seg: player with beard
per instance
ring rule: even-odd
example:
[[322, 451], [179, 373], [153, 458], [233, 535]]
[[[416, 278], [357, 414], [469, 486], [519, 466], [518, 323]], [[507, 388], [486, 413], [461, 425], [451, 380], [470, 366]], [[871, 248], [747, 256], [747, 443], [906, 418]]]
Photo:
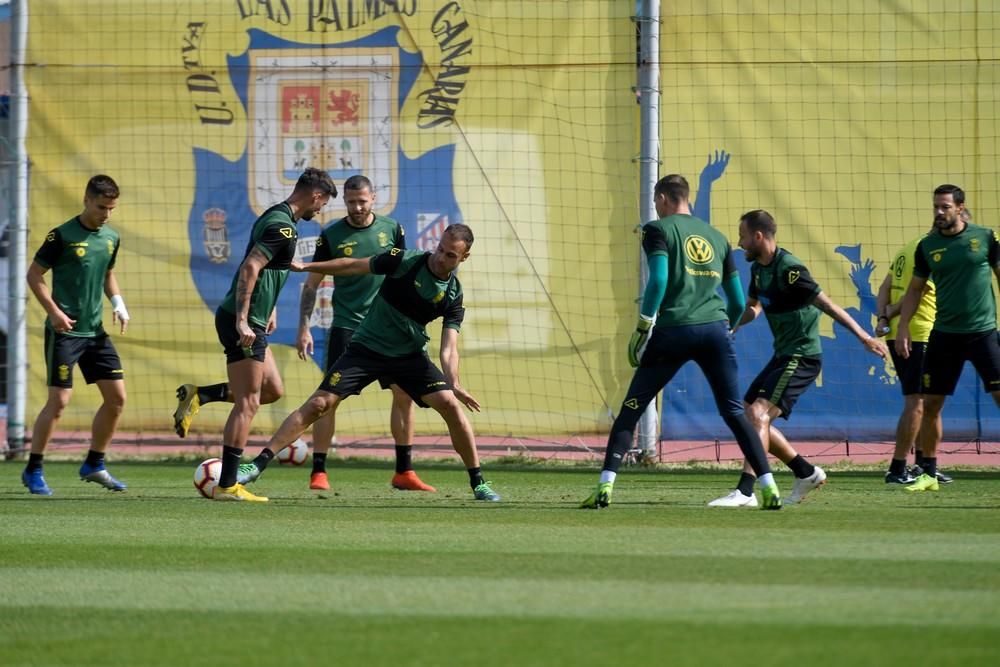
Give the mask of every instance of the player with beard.
[[[773, 356], [749, 386], [744, 398], [744, 409], [767, 451], [779, 458], [796, 475], [793, 490], [785, 500], [789, 505], [801, 502], [807, 494], [825, 483], [826, 472], [799, 455], [773, 423], [779, 417], [788, 419], [797, 400], [819, 375], [822, 365], [822, 350], [819, 329], [820, 315], [825, 313], [853, 333], [867, 350], [884, 358], [888, 354], [884, 342], [869, 335], [839, 306], [822, 291], [802, 261], [776, 244], [776, 221], [766, 210], [753, 210], [742, 215], [739, 226], [739, 243], [752, 267], [747, 306], [733, 331], [751, 322], [764, 312], [773, 337]], [[758, 503], [752, 491], [755, 480], [750, 464], [745, 464], [737, 488], [730, 493], [709, 503], [712, 507], [756, 507]]]
[[933, 192], [934, 230], [918, 242], [914, 258], [913, 276], [901, 303], [895, 349], [900, 358], [907, 359], [913, 351], [909, 325], [918, 308], [928, 280], [933, 280], [937, 294], [937, 313], [926, 346], [922, 373], [923, 411], [920, 428], [923, 451], [922, 473], [906, 490], [913, 492], [938, 491], [936, 450], [943, 436], [940, 417], [946, 397], [953, 394], [966, 361], [971, 361], [983, 383], [984, 388], [1000, 407], [1000, 344], [996, 324], [997, 313], [992, 284], [994, 275], [1000, 281], [1000, 245], [993, 230], [976, 225], [964, 219], [965, 193], [960, 187], [944, 183]]
[[203, 404], [216, 401], [234, 402], [223, 432], [222, 473], [213, 497], [217, 500], [266, 502], [267, 498], [250, 493], [236, 481], [241, 457], [249, 436], [250, 426], [261, 404], [269, 404], [279, 399], [284, 393], [283, 382], [266, 339], [277, 327], [275, 306], [296, 252], [298, 219], [311, 220], [338, 192], [328, 172], [310, 167], [301, 174], [291, 194], [286, 200], [267, 209], [254, 223], [244, 257], [225, 297], [216, 312], [216, 332], [226, 354], [228, 382], [209, 386], [183, 385], [177, 390], [179, 405], [174, 414], [175, 430], [183, 437], [187, 432], [192, 418]]

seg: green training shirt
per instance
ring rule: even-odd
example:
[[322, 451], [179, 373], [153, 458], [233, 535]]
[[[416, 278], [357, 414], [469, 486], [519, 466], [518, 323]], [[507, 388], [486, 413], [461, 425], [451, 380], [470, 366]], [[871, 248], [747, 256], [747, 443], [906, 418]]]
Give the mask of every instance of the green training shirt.
[[[259, 248], [268, 260], [267, 264], [261, 270], [251, 296], [248, 321], [265, 328], [277, 301], [278, 296], [287, 279], [290, 265], [295, 256], [297, 240], [297, 226], [290, 207], [287, 203], [283, 202], [268, 209], [254, 223], [241, 266], [254, 248]], [[239, 268], [233, 279], [229, 290], [219, 307], [230, 314], [236, 315], [235, 295], [239, 274]]]
[[774, 356], [820, 356], [822, 352], [819, 330], [820, 310], [812, 304], [821, 290], [803, 263], [797, 258], [782, 248], [778, 248], [770, 264], [764, 265], [756, 261], [752, 261], [749, 297], [761, 304], [773, 336]]
[[676, 214], [644, 224], [642, 245], [647, 256], [666, 255], [668, 263], [668, 271], [666, 291], [658, 313], [656, 327], [668, 327], [728, 320], [725, 302], [717, 291], [724, 278], [736, 272], [729, 242], [720, 232], [699, 219], [687, 214]]
[[[120, 243], [119, 234], [106, 224], [95, 230], [87, 229], [77, 216], [49, 232], [34, 258], [34, 262], [52, 271], [51, 295], [58, 307], [72, 319], [76, 321], [72, 329], [66, 335], [82, 337], [94, 337], [104, 333], [102, 322], [104, 287], [106, 276], [114, 267]], [[51, 329], [51, 324], [46, 318], [46, 327]]]
[[[312, 262], [317, 262], [346, 257], [362, 258], [381, 254], [393, 247], [405, 250], [404, 230], [398, 222], [390, 218], [376, 215], [372, 223], [362, 229], [351, 225], [346, 217], [327, 226], [318, 239]], [[367, 274], [347, 276], [334, 276], [333, 309], [333, 327], [355, 330], [366, 315], [384, 279], [382, 275]]]
[[402, 357], [423, 351], [430, 338], [425, 328], [428, 323], [439, 317], [443, 318], [443, 327], [460, 330], [465, 314], [462, 287], [455, 273], [443, 280], [434, 275], [428, 267], [429, 251], [392, 249], [388, 252], [371, 258], [370, 263], [372, 273], [386, 276], [366, 316], [356, 331], [352, 340], [375, 352], [388, 357]]
[[1000, 265], [1000, 245], [993, 230], [969, 223], [962, 232], [952, 236], [946, 236], [936, 232], [927, 235], [919, 242], [914, 260], [914, 276], [933, 279], [937, 293], [937, 313], [933, 330], [952, 333], [978, 333], [996, 328], [996, 305], [992, 289], [993, 267]]

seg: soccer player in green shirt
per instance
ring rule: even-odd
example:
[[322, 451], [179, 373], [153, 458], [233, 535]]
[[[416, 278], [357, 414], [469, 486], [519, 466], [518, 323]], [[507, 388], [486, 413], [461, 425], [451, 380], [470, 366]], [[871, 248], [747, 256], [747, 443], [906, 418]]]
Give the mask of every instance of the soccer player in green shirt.
[[[688, 181], [678, 174], [662, 177], [654, 187], [654, 203], [659, 219], [644, 225], [642, 244], [649, 264], [649, 279], [644, 293], [637, 329], [629, 343], [629, 362], [637, 368], [610, 433], [601, 474], [596, 489], [579, 507], [594, 510], [610, 505], [616, 474], [626, 453], [631, 447], [639, 418], [647, 406], [687, 361], [694, 361], [702, 369], [714, 395], [719, 412], [757, 477], [762, 496], [761, 509], [780, 510], [782, 501], [760, 440], [744, 413], [738, 388], [737, 361], [730, 330], [744, 311], [745, 299], [728, 240], [719, 232], [691, 214]], [[721, 285], [726, 295], [725, 302], [716, 291]]]
[[900, 357], [908, 359], [912, 351], [910, 323], [916, 312], [928, 280], [933, 280], [937, 294], [937, 313], [927, 344], [922, 371], [923, 407], [920, 429], [924, 435], [922, 473], [906, 490], [915, 492], [938, 491], [936, 449], [942, 438], [941, 423], [939, 419], [946, 397], [953, 394], [966, 361], [971, 361], [983, 383], [984, 388], [1000, 407], [1000, 341], [996, 324], [997, 310], [992, 288], [993, 276], [1000, 280], [1000, 244], [993, 230], [973, 224], [964, 219], [965, 193], [960, 187], [944, 183], [933, 192], [934, 230], [918, 242], [914, 257], [913, 277], [902, 300], [895, 347]]
[[[343, 194], [348, 216], [327, 226], [318, 240], [312, 262], [322, 262], [341, 257], [367, 257], [377, 255], [391, 248], [406, 249], [404, 229], [397, 221], [374, 213], [375, 191], [372, 182], [364, 175], [355, 175], [344, 181]], [[333, 276], [333, 320], [327, 334], [324, 368], [328, 371], [346, 349], [354, 333], [368, 312], [383, 281], [383, 275]], [[396, 489], [435, 492], [435, 487], [423, 483], [412, 468], [412, 443], [414, 431], [414, 403], [399, 386], [391, 385], [392, 403], [390, 418], [390, 427], [395, 444], [395, 473], [390, 483]], [[310, 478], [310, 489], [325, 490], [330, 489], [325, 464], [335, 431], [334, 413], [330, 412], [319, 419], [313, 426], [313, 467]], [[319, 273], [309, 273], [301, 293], [297, 347], [300, 358], [307, 360], [312, 355], [314, 343], [310, 329], [310, 320], [315, 306], [317, 291], [324, 276]]]
[[[878, 319], [876, 331], [878, 335], [885, 336], [904, 401], [903, 408], [897, 422], [894, 451], [889, 468], [884, 477], [885, 484], [912, 484], [922, 471], [923, 447], [922, 443], [925, 436], [920, 430], [923, 408], [921, 380], [922, 365], [927, 343], [936, 315], [936, 294], [933, 281], [926, 282], [919, 304], [909, 324], [911, 347], [909, 359], [902, 359], [895, 349], [901, 301], [913, 276], [914, 257], [917, 245], [924, 235], [914, 238], [896, 252], [878, 292], [876, 308]], [[910, 470], [906, 470], [906, 459], [910, 448], [915, 448], [915, 467]], [[952, 478], [937, 470], [936, 477], [939, 483], [950, 483]]]
[[[458, 336], [465, 312], [462, 287], [456, 274], [457, 267], [468, 258], [474, 239], [472, 230], [464, 224], [453, 224], [446, 228], [434, 253], [393, 248], [388, 252], [365, 258], [342, 257], [320, 262], [293, 264], [292, 269], [342, 276], [373, 274], [385, 276], [379, 292], [344, 352], [330, 368], [321, 384], [309, 399], [287, 417], [266, 447], [276, 453], [290, 444], [322, 416], [334, 413], [346, 397], [357, 394], [374, 381], [397, 385], [420, 406], [434, 408], [447, 424], [453, 446], [467, 468], [474, 499], [495, 502], [501, 498], [482, 477], [473, 429], [461, 406], [479, 412], [481, 405], [459, 382]], [[440, 353], [443, 372], [430, 361], [425, 348], [429, 339], [425, 326], [437, 318], [443, 319]]]
[[[885, 344], [867, 333], [838, 305], [823, 292], [802, 261], [776, 244], [777, 225], [771, 213], [760, 209], [744, 213], [739, 223], [739, 244], [751, 266], [751, 280], [746, 308], [733, 331], [751, 322], [763, 312], [773, 336], [773, 356], [751, 383], [744, 396], [745, 411], [766, 449], [788, 466], [795, 476], [793, 490], [785, 500], [788, 505], [801, 502], [809, 492], [826, 483], [826, 472], [797, 453], [773, 422], [779, 417], [788, 419], [799, 397], [814, 383], [822, 368], [822, 350], [819, 329], [820, 315], [825, 313], [853, 333], [869, 351], [883, 358], [888, 354]], [[756, 507], [758, 503], [752, 491], [755, 478], [746, 464], [737, 488], [730, 493], [709, 503], [712, 507]]]
[[[53, 494], [43, 475], [43, 456], [54, 429], [73, 393], [73, 368], [78, 364], [87, 384], [97, 384], [103, 400], [93, 419], [91, 446], [79, 471], [82, 480], [97, 483], [112, 491], [126, 491], [126, 484], [112, 477], [105, 467], [105, 454], [123, 409], [126, 396], [123, 368], [118, 354], [102, 323], [102, 293], [111, 301], [113, 321], [120, 321], [120, 333], [124, 335], [130, 318], [113, 271], [120, 246], [119, 234], [106, 224], [117, 205], [120, 188], [110, 176], [96, 175], [87, 182], [81, 213], [48, 233], [28, 270], [27, 284], [47, 314], [44, 332], [44, 344], [47, 373], [48, 397], [34, 424], [28, 463], [22, 474], [22, 482], [32, 494], [48, 496]], [[52, 270], [52, 289], [46, 284], [44, 275]]]
[[266, 337], [276, 329], [275, 305], [296, 253], [298, 219], [312, 220], [338, 191], [328, 172], [310, 166], [301, 174], [291, 194], [286, 200], [267, 209], [254, 223], [244, 257], [234, 277], [230, 288], [216, 312], [215, 327], [227, 359], [227, 382], [205, 387], [185, 385], [178, 389], [179, 406], [173, 418], [179, 435], [186, 434], [191, 419], [202, 404], [215, 401], [230, 401], [234, 403], [223, 432], [222, 472], [212, 498], [219, 500], [266, 502], [267, 498], [250, 493], [237, 480], [241, 457], [247, 441], [252, 421], [261, 405], [274, 402], [284, 394], [283, 383]]

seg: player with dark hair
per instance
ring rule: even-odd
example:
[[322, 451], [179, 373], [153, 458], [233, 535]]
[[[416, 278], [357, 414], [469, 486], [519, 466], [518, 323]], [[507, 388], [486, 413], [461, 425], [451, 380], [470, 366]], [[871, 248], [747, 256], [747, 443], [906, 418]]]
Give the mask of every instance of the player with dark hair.
[[937, 313], [927, 342], [922, 369], [923, 411], [920, 427], [923, 450], [922, 473], [906, 490], [915, 492], [938, 491], [936, 449], [943, 436], [940, 417], [946, 397], [953, 394], [966, 360], [971, 361], [983, 383], [984, 388], [1000, 407], [1000, 344], [996, 324], [997, 311], [992, 286], [993, 277], [1000, 279], [1000, 244], [993, 230], [973, 224], [964, 219], [965, 192], [957, 186], [944, 183], [933, 192], [934, 230], [918, 242], [914, 256], [913, 276], [901, 302], [895, 348], [901, 358], [908, 359], [913, 351], [910, 324], [916, 313], [928, 281], [933, 280], [937, 294]]
[[274, 308], [296, 253], [298, 219], [312, 220], [338, 191], [328, 172], [310, 167], [301, 174], [291, 194], [286, 200], [267, 209], [254, 223], [244, 257], [227, 293], [216, 312], [216, 331], [226, 354], [228, 382], [203, 387], [187, 384], [178, 388], [179, 405], [174, 414], [175, 429], [183, 438], [201, 404], [217, 401], [230, 401], [234, 403], [223, 432], [222, 473], [213, 497], [218, 500], [267, 502], [267, 498], [255, 496], [236, 481], [240, 460], [248, 438], [251, 424], [261, 404], [273, 403], [284, 394], [283, 383], [266, 338], [277, 326]]
[[[292, 269], [341, 276], [375, 274], [386, 276], [366, 316], [356, 330], [345, 352], [329, 369], [322, 383], [309, 399], [287, 417], [267, 445], [267, 450], [277, 452], [290, 444], [322, 416], [335, 412], [345, 398], [359, 393], [375, 380], [400, 386], [420, 407], [432, 407], [442, 416], [448, 427], [453, 446], [465, 464], [475, 500], [499, 501], [500, 497], [482, 477], [473, 429], [461, 406], [480, 411], [480, 403], [459, 384], [458, 336], [465, 312], [462, 287], [455, 273], [460, 264], [468, 258], [474, 238], [470, 228], [462, 224], [454, 224], [446, 228], [434, 253], [393, 248], [386, 253], [367, 258], [343, 258], [293, 265]], [[429, 338], [425, 326], [437, 318], [443, 319], [440, 354], [443, 372], [430, 361], [425, 348]], [[259, 456], [253, 463], [258, 469], [245, 480], [254, 481], [263, 469]]]
[[[877, 296], [878, 321], [876, 331], [878, 335], [885, 335], [904, 401], [903, 408], [897, 422], [894, 452], [884, 479], [887, 484], [911, 484], [922, 471], [923, 448], [920, 428], [923, 411], [923, 399], [921, 383], [921, 372], [927, 343], [936, 315], [936, 294], [932, 280], [926, 282], [917, 308], [909, 324], [911, 351], [909, 358], [903, 359], [895, 349], [901, 300], [912, 278], [915, 252], [922, 235], [911, 240], [895, 254]], [[915, 467], [911, 470], [906, 469], [906, 459], [910, 448], [915, 448]], [[939, 470], [935, 473], [939, 483], [949, 483], [953, 480]]]
[[[773, 337], [773, 356], [749, 386], [744, 398], [745, 411], [766, 449], [788, 466], [796, 478], [792, 491], [784, 501], [789, 504], [801, 502], [809, 492], [826, 483], [826, 472], [799, 455], [773, 423], [777, 417], [788, 419], [797, 400], [819, 375], [822, 365], [822, 350], [819, 329], [820, 315], [825, 313], [853, 333], [869, 351], [884, 358], [887, 354], [885, 343], [869, 335], [839, 306], [822, 291], [803, 262], [778, 245], [776, 240], [777, 226], [773, 216], [763, 209], [744, 213], [739, 222], [739, 244], [751, 266], [751, 279], [746, 309], [734, 328], [734, 332], [764, 313]], [[709, 503], [713, 507], [756, 507], [758, 503], [753, 493], [754, 475], [746, 463], [737, 487], [730, 493]]]
[[[44, 453], [56, 424], [70, 401], [73, 391], [73, 368], [78, 364], [87, 384], [97, 384], [103, 400], [93, 419], [91, 445], [79, 472], [81, 480], [97, 483], [112, 491], [126, 491], [126, 484], [114, 478], [105, 468], [105, 453], [124, 407], [126, 394], [122, 364], [114, 345], [103, 327], [102, 294], [108, 297], [112, 306], [112, 320], [120, 322], [120, 333], [125, 335], [130, 318], [113, 271], [120, 246], [119, 233], [106, 224], [117, 205], [120, 192], [115, 180], [105, 175], [97, 175], [88, 180], [83, 200], [83, 212], [48, 232], [27, 273], [28, 286], [46, 312], [44, 339], [48, 392], [47, 399], [33, 426], [29, 461], [20, 478], [31, 494], [50, 496], [52, 492], [43, 475]], [[46, 284], [44, 276], [52, 270], [52, 288]]]
[[[344, 182], [343, 192], [348, 215], [326, 227], [317, 242], [313, 263], [344, 257], [368, 257], [384, 252], [389, 248], [406, 249], [404, 228], [394, 219], [378, 215], [373, 210], [376, 198], [374, 186], [364, 175], [353, 175]], [[347, 276], [333, 276], [333, 320], [327, 334], [324, 369], [329, 370], [346, 349], [355, 331], [366, 315], [383, 281], [383, 275], [367, 274]], [[390, 426], [395, 444], [395, 473], [390, 483], [396, 489], [434, 492], [435, 488], [421, 481], [412, 467], [412, 443], [414, 431], [414, 409], [412, 399], [401, 389], [393, 384]], [[326, 490], [330, 488], [325, 464], [335, 431], [334, 413], [330, 411], [313, 424], [313, 465], [309, 485], [311, 489]], [[310, 320], [315, 306], [317, 291], [324, 276], [320, 273], [309, 273], [301, 293], [297, 347], [300, 358], [307, 360], [312, 353], [314, 344], [310, 328]]]
[[[615, 477], [625, 454], [630, 449], [639, 418], [648, 405], [686, 362], [694, 361], [700, 366], [713, 392], [720, 415], [733, 434], [758, 479], [762, 494], [762, 509], [781, 509], [781, 499], [760, 440], [745, 415], [738, 390], [737, 361], [729, 329], [744, 312], [745, 299], [728, 240], [718, 231], [691, 215], [688, 183], [682, 175], [670, 175], [658, 180], [654, 190], [654, 203], [659, 220], [644, 224], [642, 243], [649, 265], [649, 279], [644, 293], [638, 324], [628, 346], [630, 364], [637, 368], [608, 439], [602, 472], [595, 491], [581, 504], [581, 508], [596, 509], [610, 505]], [[726, 296], [725, 302], [716, 291], [721, 284]]]

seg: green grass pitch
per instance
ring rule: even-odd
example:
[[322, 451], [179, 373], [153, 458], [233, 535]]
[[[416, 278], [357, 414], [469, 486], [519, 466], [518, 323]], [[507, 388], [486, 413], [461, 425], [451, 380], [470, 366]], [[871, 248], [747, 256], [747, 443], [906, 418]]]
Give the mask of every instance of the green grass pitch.
[[[49, 463], [45, 472], [55, 497], [30, 497], [19, 483], [21, 463], [0, 464], [0, 665], [7, 667], [62, 665], [196, 666], [205, 665], [519, 665], [972, 665], [1000, 665], [1000, 473], [957, 471], [955, 483], [937, 493], [911, 494], [883, 483], [879, 472], [838, 472], [803, 505], [773, 512], [705, 508], [704, 503], [728, 490], [738, 475], [720, 470], [622, 470], [611, 508], [595, 512], [574, 509], [597, 481], [595, 469], [486, 465], [503, 503], [474, 503], [463, 470], [417, 464], [423, 479], [439, 488], [435, 495], [390, 490], [391, 463], [334, 463], [330, 468], [334, 491], [322, 495], [307, 490], [308, 468], [271, 468], [253, 488], [272, 497], [270, 505], [212, 503], [197, 496], [191, 482], [194, 464], [136, 463], [110, 466], [131, 488], [120, 495], [77, 480], [75, 463]], [[790, 491], [790, 476], [778, 474], [779, 486]]]

